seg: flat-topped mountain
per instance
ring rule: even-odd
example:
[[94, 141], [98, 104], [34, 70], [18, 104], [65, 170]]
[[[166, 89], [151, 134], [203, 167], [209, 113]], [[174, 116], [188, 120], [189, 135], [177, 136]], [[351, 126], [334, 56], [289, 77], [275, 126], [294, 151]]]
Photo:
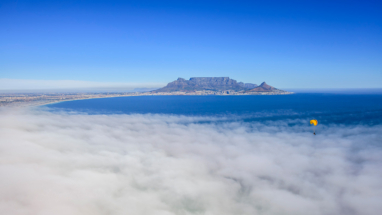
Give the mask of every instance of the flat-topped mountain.
[[265, 95], [288, 94], [292, 93], [284, 91], [268, 85], [264, 82], [259, 86], [255, 84], [249, 83], [238, 82], [235, 80], [228, 77], [193, 77], [188, 80], [181, 78], [169, 83], [165, 87], [152, 91], [151, 90], [151, 94], [160, 95]]
[[155, 92], [170, 92], [181, 91], [185, 92], [194, 91], [208, 90], [213, 91], [222, 91], [226, 90], [239, 91], [243, 91], [251, 89], [257, 86], [256, 84], [247, 83], [239, 82], [228, 77], [193, 77], [189, 79], [191, 80], [186, 80], [182, 78], [179, 78], [175, 81], [171, 82], [164, 87], [154, 91]]

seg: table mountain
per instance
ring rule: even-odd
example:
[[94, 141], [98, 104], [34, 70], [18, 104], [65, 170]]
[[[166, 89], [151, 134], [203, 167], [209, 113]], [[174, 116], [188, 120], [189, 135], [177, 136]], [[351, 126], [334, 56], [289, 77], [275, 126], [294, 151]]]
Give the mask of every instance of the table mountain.
[[256, 84], [238, 82], [235, 80], [228, 77], [193, 77], [188, 80], [182, 79], [184, 78], [179, 78], [175, 81], [169, 83], [164, 87], [152, 92], [169, 92], [182, 91], [186, 92], [195, 91], [207, 90], [216, 91], [222, 91], [226, 90], [237, 91], [245, 91], [253, 88], [257, 86]]

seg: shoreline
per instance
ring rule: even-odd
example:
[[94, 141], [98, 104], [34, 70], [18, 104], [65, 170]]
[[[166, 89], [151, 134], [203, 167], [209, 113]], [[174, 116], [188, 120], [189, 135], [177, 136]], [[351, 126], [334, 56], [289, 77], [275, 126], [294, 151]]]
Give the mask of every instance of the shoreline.
[[[65, 98], [46, 100], [20, 100], [10, 101], [5, 104], [0, 104], [0, 107], [14, 107], [18, 108], [23, 107], [37, 107], [56, 103], [72, 101], [81, 100], [93, 99], [112, 98], [120, 97], [143, 96], [248, 96], [281, 95], [288, 95], [295, 94], [294, 92], [276, 93], [271, 92], [267, 92], [252, 94], [245, 94], [241, 93], [241, 94], [237, 93], [233, 94], [216, 94], [208, 93], [204, 94], [198, 93], [176, 92], [178, 93], [140, 93], [118, 94], [72, 94], [78, 97], [70, 98]], [[48, 94], [39, 94], [37, 98], [39, 99]], [[62, 93], [58, 95], [63, 95]], [[71, 94], [67, 94], [70, 96]]]

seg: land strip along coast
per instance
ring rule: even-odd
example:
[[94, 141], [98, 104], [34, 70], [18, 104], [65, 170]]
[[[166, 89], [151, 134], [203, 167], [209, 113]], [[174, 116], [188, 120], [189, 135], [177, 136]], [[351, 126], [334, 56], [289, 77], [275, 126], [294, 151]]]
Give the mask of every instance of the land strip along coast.
[[42, 105], [64, 101], [100, 98], [116, 97], [137, 96], [175, 95], [278, 95], [293, 94], [289, 92], [278, 89], [269, 85], [264, 82], [260, 85], [249, 83], [238, 82], [228, 77], [195, 77], [188, 80], [181, 78], [169, 83], [165, 87], [151, 91], [145, 92], [125, 92], [103, 93], [0, 93], [0, 106], [10, 106], [14, 107], [31, 106], [35, 106]]

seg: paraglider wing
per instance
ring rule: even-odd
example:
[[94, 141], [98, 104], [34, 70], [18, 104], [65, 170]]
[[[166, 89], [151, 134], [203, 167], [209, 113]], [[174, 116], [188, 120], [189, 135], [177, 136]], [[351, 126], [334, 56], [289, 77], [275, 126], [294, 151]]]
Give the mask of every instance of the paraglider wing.
[[310, 124], [314, 124], [314, 126], [317, 126], [318, 122], [316, 119], [312, 119], [311, 121], [310, 119]]

